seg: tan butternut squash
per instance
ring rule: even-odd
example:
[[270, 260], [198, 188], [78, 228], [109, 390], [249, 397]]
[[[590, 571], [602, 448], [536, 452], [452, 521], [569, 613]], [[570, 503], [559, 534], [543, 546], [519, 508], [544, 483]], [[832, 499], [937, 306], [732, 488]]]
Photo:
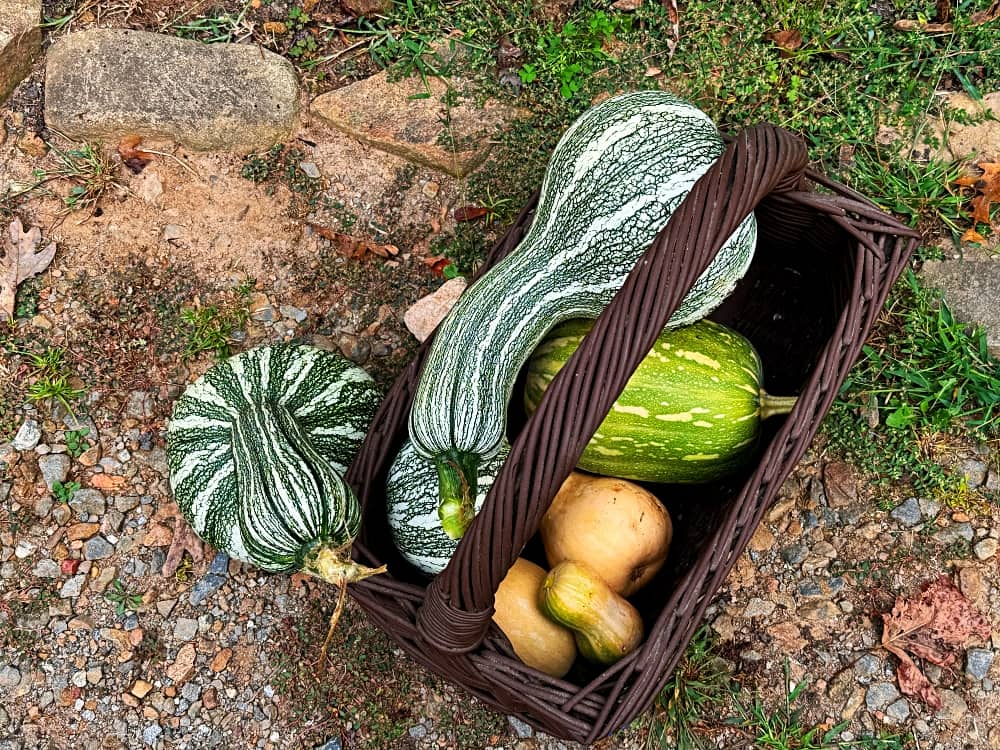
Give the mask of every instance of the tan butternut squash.
[[610, 665], [629, 653], [641, 643], [644, 632], [642, 620], [637, 610], [625, 599], [617, 594], [586, 564], [569, 560], [554, 567], [545, 578], [541, 588], [541, 609], [548, 617], [572, 630], [580, 653], [586, 660], [603, 665]]
[[595, 476], [574, 472], [566, 479], [542, 520], [539, 529], [549, 565], [553, 567], [566, 560], [586, 562], [617, 594], [628, 597], [651, 580], [666, 560], [672, 536], [672, 523], [667, 510], [653, 494], [633, 483], [620, 479]]
[[540, 589], [546, 575], [545, 569], [523, 558], [518, 558], [498, 588], [495, 599], [493, 619], [510, 641], [515, 653], [525, 664], [554, 677], [562, 677], [568, 672], [577, 655], [574, 637], [570, 630], [558, 624], [543, 614], [539, 604]]

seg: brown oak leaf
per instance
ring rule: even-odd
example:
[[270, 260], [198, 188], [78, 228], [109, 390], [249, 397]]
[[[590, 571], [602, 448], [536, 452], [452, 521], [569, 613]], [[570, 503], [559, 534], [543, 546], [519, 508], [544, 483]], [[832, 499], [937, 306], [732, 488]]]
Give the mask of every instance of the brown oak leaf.
[[1000, 202], [1000, 163], [982, 162], [977, 165], [982, 171], [981, 175], [966, 174], [955, 180], [955, 184], [971, 188], [978, 193], [971, 201], [973, 209], [973, 222], [990, 224], [991, 203]]
[[8, 227], [7, 235], [0, 244], [0, 321], [12, 319], [15, 311], [15, 299], [17, 286], [22, 282], [46, 269], [53, 260], [56, 249], [55, 243], [50, 243], [40, 250], [41, 238], [41, 231], [37, 226], [25, 231], [20, 219], [15, 217]]
[[786, 52], [794, 51], [802, 46], [803, 42], [803, 37], [799, 31], [792, 29], [781, 29], [783, 30], [774, 31], [767, 34], [766, 38], [774, 42], [777, 47]]
[[137, 135], [130, 135], [122, 139], [118, 145], [117, 150], [125, 166], [134, 174], [139, 174], [153, 158], [153, 154], [139, 148], [142, 138]]
[[957, 659], [956, 651], [972, 640], [986, 641], [992, 635], [989, 622], [945, 575], [934, 581], [924, 585], [918, 595], [908, 600], [898, 597], [891, 612], [882, 614], [884, 625], [881, 644], [901, 661], [896, 675], [902, 692], [920, 699], [936, 711], [942, 706], [940, 697], [912, 659], [918, 657], [942, 667], [950, 667]]

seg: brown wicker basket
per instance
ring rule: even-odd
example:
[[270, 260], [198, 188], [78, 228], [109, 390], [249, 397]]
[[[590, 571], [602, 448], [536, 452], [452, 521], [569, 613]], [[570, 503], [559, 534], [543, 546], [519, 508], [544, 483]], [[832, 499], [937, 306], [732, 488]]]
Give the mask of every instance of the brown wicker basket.
[[[387, 564], [390, 572], [353, 585], [350, 592], [371, 617], [417, 662], [461, 685], [484, 702], [560, 738], [590, 743], [623, 727], [649, 706], [677, 663], [711, 599], [744, 548], [777, 490], [808, 446], [917, 240], [917, 235], [850, 190], [806, 169], [807, 154], [801, 141], [779, 128], [764, 125], [742, 131], [696, 185], [640, 260], [589, 335], [550, 386], [535, 415], [516, 428], [512, 450], [485, 503], [445, 570], [429, 582], [407, 565], [393, 546], [387, 526], [384, 489], [387, 470], [406, 433], [408, 412], [427, 347], [426, 343], [389, 392], [347, 477], [364, 506], [363, 528], [355, 547], [355, 558], [370, 566]], [[491, 619], [494, 591], [519, 553], [544, 563], [535, 534], [539, 520], [628, 379], [690, 287], [742, 219], [753, 210], [758, 222], [758, 246], [751, 268], [732, 296], [710, 317], [740, 331], [752, 341], [763, 359], [766, 390], [780, 395], [801, 394], [791, 415], [766, 421], [758, 460], [739, 475], [710, 485], [651, 487], [671, 511], [676, 533], [669, 560], [656, 579], [632, 598], [644, 618], [648, 636], [639, 649], [604, 671], [579, 662], [565, 679], [552, 678], [522, 664]], [[515, 248], [532, 220], [533, 199], [487, 258], [487, 268]]]

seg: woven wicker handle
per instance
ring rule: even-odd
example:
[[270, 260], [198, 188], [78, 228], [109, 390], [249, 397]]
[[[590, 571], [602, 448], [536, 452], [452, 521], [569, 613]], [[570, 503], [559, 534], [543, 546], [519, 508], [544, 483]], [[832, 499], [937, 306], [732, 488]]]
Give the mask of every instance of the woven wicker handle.
[[476, 649], [489, 630], [496, 588], [535, 531], [547, 508], [627, 382], [697, 278], [702, 274], [728, 237], [767, 194], [799, 189], [808, 158], [803, 143], [786, 131], [768, 124], [740, 132], [713, 166], [697, 182], [637, 264], [584, 341], [550, 384], [539, 406], [518, 437], [479, 514], [471, 524], [447, 567], [429, 584], [416, 624], [426, 639], [444, 652], [463, 653]]

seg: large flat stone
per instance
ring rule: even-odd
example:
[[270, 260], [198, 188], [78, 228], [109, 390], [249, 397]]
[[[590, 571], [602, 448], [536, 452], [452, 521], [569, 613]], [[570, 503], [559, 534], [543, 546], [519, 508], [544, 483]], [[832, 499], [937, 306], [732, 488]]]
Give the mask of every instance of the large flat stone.
[[73, 138], [113, 140], [132, 133], [152, 140], [171, 139], [194, 150], [247, 152], [265, 149], [292, 136], [297, 116], [298, 88], [293, 66], [284, 58], [252, 45], [202, 43], [159, 34], [124, 30], [98, 29], [69, 34], [54, 43], [47, 54], [45, 119], [48, 125]]
[[317, 97], [311, 105], [312, 112], [324, 121], [365, 143], [408, 160], [457, 177], [463, 177], [479, 166], [489, 154], [491, 137], [516, 114], [515, 109], [489, 101], [481, 108], [465, 102], [449, 107], [443, 102], [450, 84], [439, 78], [427, 77], [426, 83], [418, 76], [391, 82], [383, 71], [369, 78]]
[[995, 357], [1000, 357], [1000, 306], [997, 302], [1000, 298], [1000, 255], [972, 250], [966, 252], [962, 258], [925, 262], [921, 272], [925, 284], [939, 290], [956, 318], [964, 322], [981, 325], [986, 331], [990, 353]]
[[40, 0], [0, 0], [0, 103], [4, 102], [14, 89], [29, 73], [34, 60], [41, 48], [42, 33], [40, 27], [42, 9]]

